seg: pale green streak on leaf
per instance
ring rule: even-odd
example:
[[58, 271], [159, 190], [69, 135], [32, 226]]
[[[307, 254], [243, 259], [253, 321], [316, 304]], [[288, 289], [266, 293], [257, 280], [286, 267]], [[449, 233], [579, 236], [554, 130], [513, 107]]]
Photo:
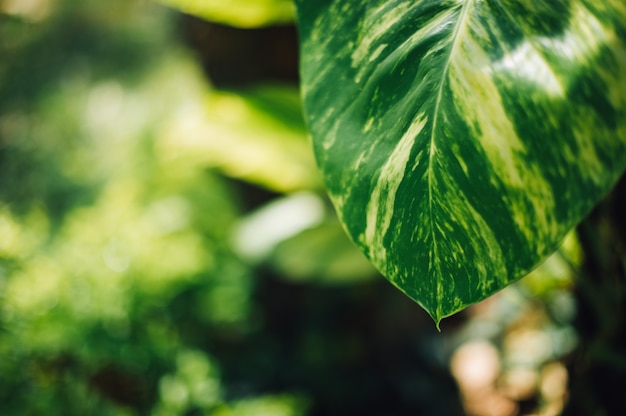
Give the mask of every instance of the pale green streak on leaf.
[[369, 257], [376, 263], [383, 263], [387, 261], [386, 254], [386, 247], [381, 239], [387, 231], [392, 221], [394, 211], [395, 195], [401, 182], [404, 177], [406, 166], [409, 161], [410, 151], [414, 144], [415, 137], [421, 132], [427, 121], [419, 115], [400, 140], [398, 144], [387, 160], [382, 170], [367, 206], [367, 223], [365, 231], [360, 241], [364, 245], [369, 248]]
[[611, 188], [626, 167], [626, 7], [623, 1], [558, 0], [547, 2], [528, 0], [410, 0], [380, 0], [364, 2], [355, 0], [297, 0], [301, 45], [301, 72], [305, 111], [318, 163], [338, 214], [352, 239], [387, 278], [426, 309], [436, 321], [485, 298], [524, 276], [555, 250], [561, 240]]
[[[482, 149], [484, 156], [490, 167], [491, 181], [501, 183], [508, 191], [502, 195], [513, 214], [511, 218], [529, 244], [537, 244], [535, 250], [539, 256], [551, 249], [544, 245], [560, 238], [559, 230], [554, 228], [557, 223], [553, 217], [554, 205], [551, 185], [546, 180], [541, 172], [541, 160], [526, 159], [527, 151], [507, 114], [497, 86], [490, 70], [484, 69], [489, 58], [475, 39], [469, 38], [462, 49], [454, 56], [450, 65], [448, 77], [458, 111], [463, 115], [471, 131], [471, 135]], [[543, 60], [538, 60], [539, 64], [531, 60], [539, 68], [543, 68]], [[545, 90], [552, 94], [552, 87], [550, 83]], [[484, 261], [491, 261], [487, 256]], [[537, 233], [546, 233], [538, 236]]]
[[293, 22], [295, 12], [292, 0], [157, 0], [164, 4], [174, 7], [186, 13], [214, 22], [244, 28], [252, 28], [276, 24], [283, 24]]

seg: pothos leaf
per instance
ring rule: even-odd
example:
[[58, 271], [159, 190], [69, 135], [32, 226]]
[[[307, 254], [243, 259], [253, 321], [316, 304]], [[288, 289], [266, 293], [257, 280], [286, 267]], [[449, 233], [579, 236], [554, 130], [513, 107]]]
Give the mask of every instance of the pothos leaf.
[[555, 249], [562, 239], [612, 187], [626, 166], [626, 2], [622, 0], [296, 0], [301, 42], [301, 74], [306, 118], [313, 137], [314, 150], [329, 193], [349, 236], [392, 283], [425, 308], [436, 322], [492, 294], [525, 275]]

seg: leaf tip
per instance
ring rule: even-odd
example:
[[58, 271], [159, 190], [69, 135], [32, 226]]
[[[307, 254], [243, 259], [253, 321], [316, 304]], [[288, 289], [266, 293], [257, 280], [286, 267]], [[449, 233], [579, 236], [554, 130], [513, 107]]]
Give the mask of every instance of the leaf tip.
[[441, 329], [440, 325], [441, 321], [441, 319], [437, 320], [436, 319], [435, 323], [437, 331], [440, 333], [442, 332]]
[[443, 317], [436, 313], [431, 313], [431, 311], [427, 309], [426, 310], [427, 312], [433, 321], [434, 321], [437, 331], [440, 333], [442, 332], [441, 329], [440, 325], [443, 318]]

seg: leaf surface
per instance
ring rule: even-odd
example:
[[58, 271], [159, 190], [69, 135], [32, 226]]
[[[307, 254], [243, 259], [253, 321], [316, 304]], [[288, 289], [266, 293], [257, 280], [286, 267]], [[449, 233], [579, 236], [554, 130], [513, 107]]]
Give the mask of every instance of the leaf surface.
[[558, 246], [562, 239], [612, 187], [626, 167], [626, 5], [625, 1], [555, 0], [297, 0], [297, 11], [301, 42], [301, 73], [306, 119], [312, 134], [316, 158], [333, 203], [350, 237], [391, 282], [426, 309], [436, 322], [485, 298], [527, 274]]

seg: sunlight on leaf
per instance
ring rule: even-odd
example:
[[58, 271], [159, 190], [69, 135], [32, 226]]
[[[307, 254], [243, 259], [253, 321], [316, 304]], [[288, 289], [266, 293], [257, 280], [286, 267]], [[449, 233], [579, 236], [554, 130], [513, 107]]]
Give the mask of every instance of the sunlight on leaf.
[[183, 158], [187, 162], [217, 167], [227, 175], [259, 184], [273, 190], [284, 192], [320, 188], [321, 182], [311, 151], [301, 111], [300, 100], [297, 89], [286, 86], [261, 86], [239, 93], [213, 91], [207, 92], [203, 105], [180, 113], [167, 129], [160, 144], [162, 153], [174, 158]]
[[274, 24], [289, 23], [293, 21], [295, 13], [293, 2], [290, 0], [157, 0], [170, 6], [175, 7], [186, 13], [214, 22], [245, 28], [252, 28]]

